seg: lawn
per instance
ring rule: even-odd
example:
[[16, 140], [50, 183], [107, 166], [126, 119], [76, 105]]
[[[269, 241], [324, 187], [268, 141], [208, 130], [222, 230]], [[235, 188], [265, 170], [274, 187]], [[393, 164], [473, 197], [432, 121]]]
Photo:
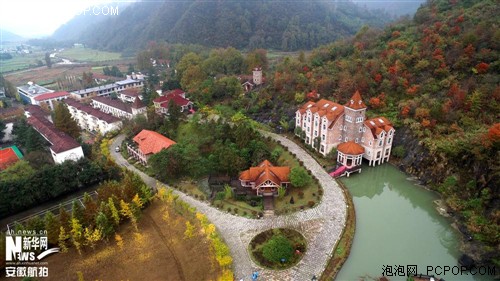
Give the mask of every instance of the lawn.
[[37, 60], [41, 60], [45, 66], [44, 56], [45, 58], [45, 54], [41, 53], [33, 53], [31, 54], [27, 54], [21, 55], [17, 54], [13, 54], [13, 58], [8, 60], [0, 60], [0, 73], [26, 69], [32, 67], [37, 67]]
[[66, 49], [56, 55], [59, 57], [65, 58], [73, 61], [86, 62], [98, 62], [103, 61], [118, 60], [122, 59], [121, 55], [120, 53], [100, 51], [88, 48], [70, 48]]
[[[48, 262], [50, 280], [78, 280], [76, 272], [81, 272], [85, 280], [169, 280], [173, 281], [182, 280], [216, 280], [223, 272], [215, 259], [214, 252], [210, 247], [210, 242], [201, 231], [196, 231], [194, 237], [185, 239], [186, 221], [186, 216], [177, 213], [172, 206], [168, 206], [156, 199], [143, 213], [138, 223], [139, 232], [135, 232], [134, 228], [128, 223], [121, 226], [118, 233], [123, 238], [123, 247], [118, 246], [116, 242], [112, 237], [108, 242], [103, 242], [94, 249], [87, 249], [80, 255], [72, 248], [66, 253], [59, 253], [48, 257], [44, 262]], [[168, 219], [165, 219], [165, 213], [168, 208]]]

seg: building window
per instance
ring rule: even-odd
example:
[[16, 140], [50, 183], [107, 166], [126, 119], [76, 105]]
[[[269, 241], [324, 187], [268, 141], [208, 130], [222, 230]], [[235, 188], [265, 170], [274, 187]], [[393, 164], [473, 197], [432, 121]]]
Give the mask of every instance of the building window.
[[382, 142], [383, 144], [382, 140], [379, 140], [379, 144], [378, 145], [379, 147], [382, 146]]
[[355, 141], [355, 143], [358, 143], [358, 138], [356, 138]]
[[389, 149], [386, 149], [385, 152], [385, 156], [388, 156], [389, 154]]
[[309, 116], [307, 119], [307, 122], [310, 122], [311, 121]]
[[339, 136], [339, 139], [337, 140], [341, 141], [342, 137], [343, 136]]
[[317, 130], [314, 130], [314, 136], [317, 136], [318, 134]]
[[361, 139], [362, 144], [363, 143], [364, 143], [365, 138], [363, 136]]
[[348, 140], [348, 137], [345, 137], [345, 142], [349, 141]]
[[391, 134], [391, 137], [393, 133], [392, 129], [389, 133], [390, 136]]
[[348, 122], [352, 122], [352, 117], [350, 115], [346, 115], [346, 121]]
[[325, 130], [326, 130], [326, 124], [323, 124], [323, 125], [322, 129]]
[[366, 132], [366, 127], [363, 127], [363, 132]]
[[370, 140], [369, 145], [372, 146], [372, 141], [371, 142]]
[[324, 145], [321, 145], [320, 150], [320, 152], [324, 152]]
[[389, 138], [388, 139], [387, 143], [390, 144], [391, 144], [391, 140], [393, 139]]
[[322, 141], [325, 141], [326, 137], [323, 133], [322, 137]]
[[318, 122], [316, 121], [315, 120], [314, 126], [318, 126]]
[[376, 158], [378, 158], [376, 159], [380, 158], [381, 154], [381, 151], [378, 151], [377, 154]]
[[348, 126], [344, 125], [344, 131], [347, 131], [347, 127]]
[[362, 128], [360, 126], [359, 131], [360, 132], [362, 132]]
[[357, 117], [356, 119], [356, 123], [360, 123], [363, 122], [363, 117]]

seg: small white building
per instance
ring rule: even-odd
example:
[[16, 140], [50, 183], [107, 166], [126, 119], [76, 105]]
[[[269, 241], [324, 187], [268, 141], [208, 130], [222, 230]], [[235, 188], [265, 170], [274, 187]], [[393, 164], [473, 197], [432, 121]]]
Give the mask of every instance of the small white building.
[[42, 86], [36, 84], [30, 81], [25, 85], [24, 85], [17, 87], [17, 90], [20, 98], [24, 103], [28, 104], [37, 105], [37, 103], [35, 99], [37, 96], [49, 93], [53, 93], [54, 91], [46, 88]]

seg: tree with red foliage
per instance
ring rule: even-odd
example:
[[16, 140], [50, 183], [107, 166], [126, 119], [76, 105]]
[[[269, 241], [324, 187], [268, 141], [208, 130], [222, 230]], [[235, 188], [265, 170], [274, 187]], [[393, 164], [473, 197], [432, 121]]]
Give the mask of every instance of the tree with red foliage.
[[471, 57], [473, 56], [475, 52], [475, 47], [471, 44], [467, 44], [469, 45], [465, 48], [464, 47], [464, 52], [469, 58], [473, 58]]
[[404, 106], [401, 111], [400, 114], [401, 116], [405, 118], [408, 117], [410, 111], [410, 107], [408, 106]]
[[374, 78], [375, 82], [380, 83], [382, 80], [382, 75], [379, 73], [377, 73]]
[[477, 64], [475, 68], [476, 68], [476, 69], [479, 74], [483, 74], [487, 72], [489, 68], [489, 64], [485, 63], [486, 62], [482, 62], [478, 64]]
[[407, 94], [411, 95], [415, 95], [415, 94], [418, 90], [420, 86], [418, 85], [414, 85], [410, 87], [407, 90]]
[[488, 139], [493, 142], [500, 142], [500, 123], [496, 123], [490, 127], [487, 134]]

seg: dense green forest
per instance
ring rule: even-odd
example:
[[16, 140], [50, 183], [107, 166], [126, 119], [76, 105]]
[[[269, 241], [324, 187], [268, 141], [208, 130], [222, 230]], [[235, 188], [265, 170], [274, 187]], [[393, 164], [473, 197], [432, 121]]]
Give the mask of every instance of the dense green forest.
[[[189, 1], [146, 1], [132, 4], [121, 12], [119, 16], [113, 16], [89, 26], [76, 37], [71, 36], [90, 47], [115, 51], [134, 50], [139, 49], [152, 40], [172, 43], [197, 44], [216, 47], [255, 48], [269, 48], [285, 50], [310, 49], [353, 34], [363, 25], [382, 26], [392, 18], [386, 14], [371, 12], [347, 1], [334, 2], [322, 1], [241, 1], [206, 1], [193, 0]], [[64, 28], [55, 33], [57, 39]]]

